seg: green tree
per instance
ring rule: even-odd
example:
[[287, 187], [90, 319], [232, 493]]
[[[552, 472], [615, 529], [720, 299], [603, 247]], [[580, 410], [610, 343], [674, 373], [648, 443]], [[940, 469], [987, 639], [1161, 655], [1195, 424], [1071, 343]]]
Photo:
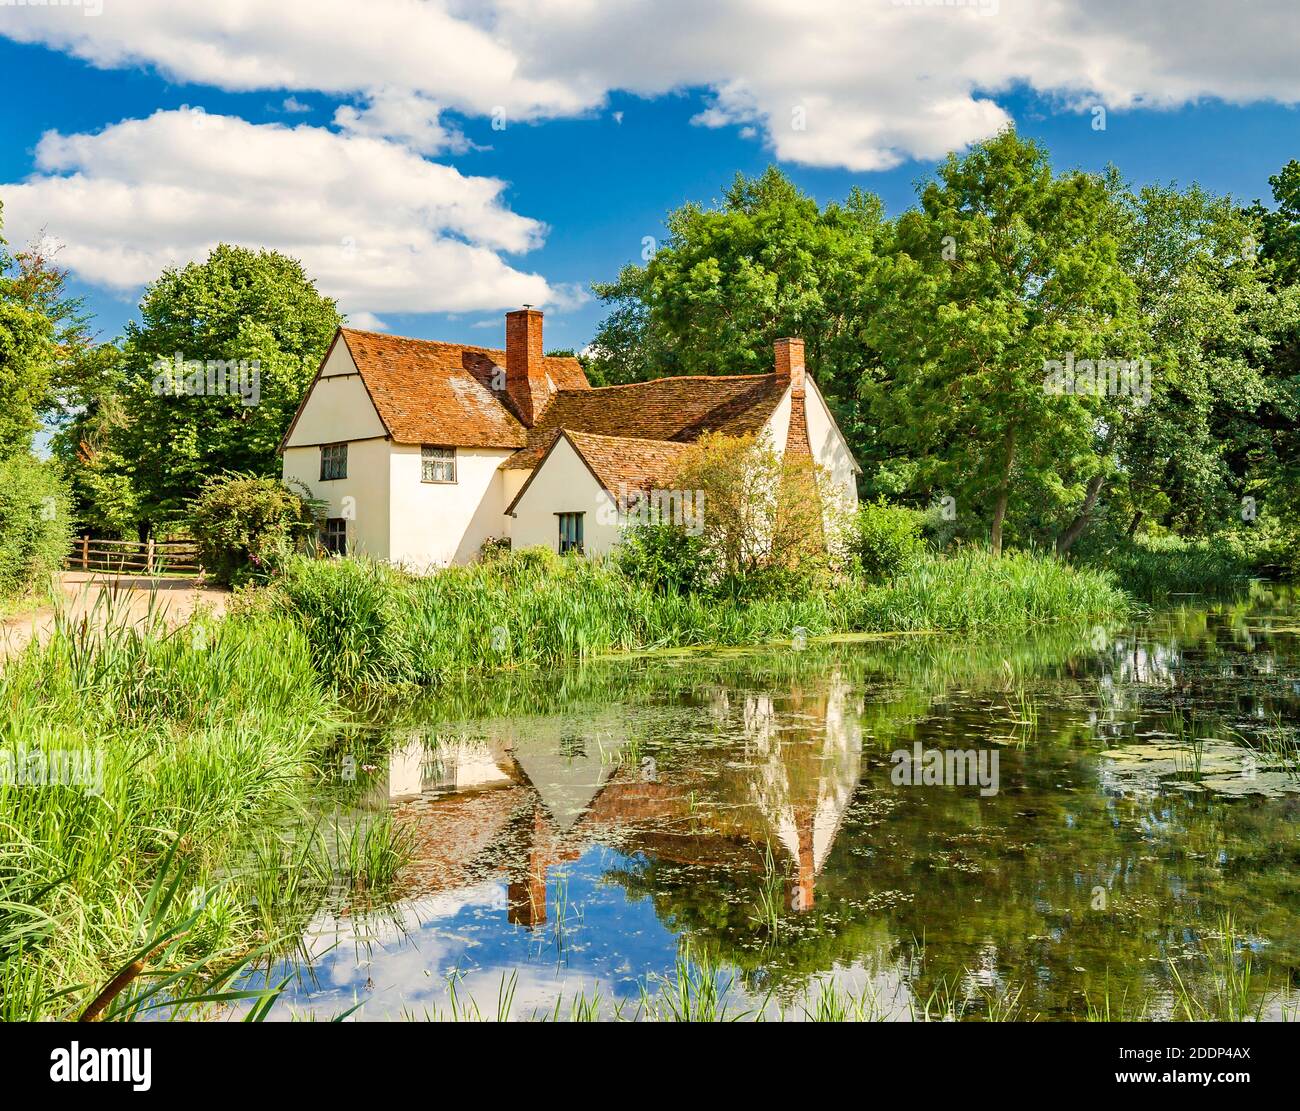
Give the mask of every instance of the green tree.
[[952, 155], [920, 193], [920, 208], [901, 215], [865, 296], [863, 340], [879, 354], [880, 370], [864, 378], [863, 389], [884, 436], [914, 462], [908, 479], [915, 493], [951, 495], [964, 518], [987, 527], [994, 553], [1001, 553], [1009, 516], [1058, 519], [1083, 502], [1094, 469], [1095, 441], [1106, 400], [1091, 392], [1051, 392], [1044, 387], [1049, 363], [1131, 356], [1133, 349], [1134, 287], [1121, 264], [1109, 187], [1099, 176], [1076, 172], [1054, 175], [1044, 150], [1008, 130], [960, 158]]
[[867, 359], [860, 341], [860, 289], [870, 273], [882, 221], [880, 200], [855, 188], [844, 203], [820, 207], [773, 166], [756, 179], [738, 175], [716, 209], [689, 203], [668, 214], [668, 236], [645, 265], [627, 265], [614, 282], [594, 285], [596, 294], [611, 308], [593, 340], [590, 370], [593, 383], [614, 384], [673, 374], [751, 374], [772, 370], [772, 342], [783, 336], [802, 336], [809, 367], [851, 442], [861, 449], [870, 443], [858, 408], [856, 385]]
[[1300, 307], [1300, 162], [1292, 160], [1270, 179], [1275, 207], [1267, 209], [1257, 201], [1250, 211], [1260, 224], [1260, 254], [1277, 300], [1272, 321], [1272, 347], [1265, 367], [1267, 397], [1255, 414], [1256, 436], [1253, 445], [1256, 483], [1273, 506], [1293, 520], [1300, 517], [1300, 436], [1295, 435], [1300, 416]]
[[1259, 246], [1261, 255], [1272, 267], [1278, 286], [1293, 286], [1300, 282], [1300, 161], [1290, 160], [1277, 174], [1270, 177], [1269, 182], [1273, 193], [1274, 207], [1270, 209], [1256, 201], [1250, 213], [1258, 219], [1260, 232]]
[[[182, 521], [186, 506], [210, 476], [229, 470], [268, 476], [278, 473], [277, 446], [341, 319], [334, 301], [321, 295], [297, 261], [272, 251], [220, 245], [202, 262], [167, 270], [147, 288], [140, 306], [140, 321], [127, 324], [122, 360], [125, 422], [111, 437], [111, 456], [129, 477], [142, 529]], [[239, 365], [237, 386], [228, 380], [224, 392], [213, 382], [215, 364]]]
[[[0, 399], [0, 460], [28, 450], [33, 434], [39, 426], [39, 413], [47, 401], [56, 357], [55, 325], [24, 279], [20, 263], [8, 252], [5, 240], [0, 236]], [[0, 229], [3, 212], [0, 206]]]
[[312, 506], [302, 492], [292, 490], [278, 479], [237, 474], [222, 474], [209, 480], [191, 506], [191, 530], [198, 542], [202, 566], [219, 584], [230, 585], [272, 570], [280, 559], [303, 547], [318, 527]]
[[1128, 412], [1116, 431], [1115, 503], [1124, 508], [1130, 535], [1144, 519], [1181, 533], [1210, 533], [1235, 520], [1234, 505], [1249, 490], [1256, 412], [1269, 396], [1264, 370], [1283, 318], [1278, 297], [1268, 288], [1268, 270], [1257, 261], [1258, 218], [1196, 186], [1181, 190], [1172, 184], [1150, 186], [1121, 193], [1121, 259], [1137, 288], [1140, 329], [1153, 370], [1150, 404]]

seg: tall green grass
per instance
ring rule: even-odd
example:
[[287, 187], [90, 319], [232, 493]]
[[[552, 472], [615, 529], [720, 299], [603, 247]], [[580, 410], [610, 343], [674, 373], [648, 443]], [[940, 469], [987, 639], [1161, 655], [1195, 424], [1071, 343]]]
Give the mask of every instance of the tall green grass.
[[[256, 945], [255, 922], [228, 869], [252, 828], [292, 808], [317, 745], [332, 730], [336, 706], [317, 678], [304, 632], [285, 618], [197, 622], [167, 634], [154, 619], [137, 629], [108, 613], [77, 623], [60, 616], [49, 644], [30, 647], [0, 671], [0, 755], [11, 769], [30, 766], [34, 755], [80, 760], [78, 782], [39, 785], [9, 776], [0, 789], [0, 1018], [21, 1019], [76, 1016], [118, 975], [135, 966], [133, 992], [188, 967], [192, 975], [169, 981], [168, 996], [182, 995], [213, 966], [234, 961]], [[160, 903], [157, 883], [165, 870], [170, 899]]]
[[1049, 558], [1020, 553], [998, 559], [969, 550], [952, 557], [927, 559], [886, 586], [846, 580], [830, 587], [748, 600], [697, 594], [661, 594], [628, 579], [607, 562], [577, 558], [538, 559], [531, 551], [419, 578], [363, 559], [290, 561], [273, 592], [273, 607], [301, 625], [323, 677], [339, 690], [378, 689], [399, 685], [433, 686], [455, 675], [493, 668], [545, 664], [623, 651], [685, 646], [758, 644], [840, 633], [1024, 628], [1046, 622], [1102, 620], [1128, 613], [1131, 602], [1104, 573], [1071, 567]]
[[1201, 594], [1223, 594], [1241, 588], [1250, 577], [1251, 570], [1239, 547], [1231, 543], [1207, 540], [1189, 541], [1172, 536], [1161, 538], [1149, 538], [1112, 547], [1090, 561], [1110, 571], [1119, 586], [1138, 600], [1150, 602], [1160, 601], [1172, 595]]

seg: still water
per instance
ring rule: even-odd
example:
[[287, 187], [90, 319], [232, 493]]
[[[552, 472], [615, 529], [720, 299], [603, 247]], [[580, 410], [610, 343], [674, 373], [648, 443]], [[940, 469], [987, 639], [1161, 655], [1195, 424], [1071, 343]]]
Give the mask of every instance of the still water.
[[575, 1007], [628, 1017], [678, 977], [683, 954], [725, 991], [729, 1011], [801, 1018], [831, 983], [870, 1018], [1205, 1017], [1230, 1005], [1261, 1019], [1295, 1018], [1300, 992], [1300, 774], [1293, 759], [1300, 713], [1300, 611], [1289, 597], [1258, 587], [1248, 600], [1165, 610], [1130, 628], [1053, 629], [1009, 640], [916, 636], [737, 651], [657, 655], [509, 676], [384, 714], [353, 749], [357, 780], [346, 811], [354, 820], [387, 808], [416, 844], [415, 858], [388, 904], [363, 911], [342, 904], [318, 911], [302, 935], [301, 952], [272, 971], [290, 979], [275, 1016], [374, 1019], [482, 1014], [570, 1017]]

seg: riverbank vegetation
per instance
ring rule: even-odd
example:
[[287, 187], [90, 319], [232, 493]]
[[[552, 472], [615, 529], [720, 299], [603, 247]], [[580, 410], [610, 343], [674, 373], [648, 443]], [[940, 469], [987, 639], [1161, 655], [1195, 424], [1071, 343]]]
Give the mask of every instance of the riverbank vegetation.
[[242, 961], [269, 937], [253, 918], [248, 891], [257, 879], [240, 861], [251, 830], [282, 822], [295, 813], [317, 747], [337, 728], [336, 706], [316, 675], [305, 635], [287, 619], [207, 621], [201, 618], [169, 634], [154, 620], [141, 631], [107, 615], [101, 625], [60, 620], [50, 643], [29, 648], [0, 671], [0, 753], [6, 775], [0, 798], [0, 1017], [7, 1019], [77, 1017], [112, 983], [118, 987], [102, 1004], [123, 1015], [166, 980], [172, 997], [225, 991]]
[[786, 592], [777, 589], [757, 595], [662, 592], [620, 573], [611, 562], [559, 556], [540, 550], [527, 550], [424, 578], [361, 559], [319, 561], [295, 556], [267, 592], [252, 603], [290, 617], [303, 631], [323, 678], [341, 690], [378, 689], [394, 685], [431, 686], [464, 672], [560, 662], [616, 652], [687, 646], [762, 644], [853, 632], [962, 631], [1022, 627], [1055, 620], [1106, 621], [1130, 612], [1129, 599], [1102, 573], [1069, 567], [1050, 558], [1016, 554], [997, 559], [979, 550], [944, 558], [926, 557], [886, 585], [849, 578], [823, 589]]
[[[290, 551], [305, 505], [259, 486], [280, 472], [276, 447], [341, 317], [297, 262], [272, 252], [218, 246], [205, 261], [166, 271], [148, 289], [123, 341], [102, 344], [59, 269], [36, 249], [0, 257], [0, 599], [35, 592], [68, 549], [73, 522], [97, 535], [146, 536], [185, 526], [212, 538], [210, 559], [219, 578], [255, 580], [221, 624], [200, 617], [179, 630], [60, 620], [48, 643], [27, 648], [0, 671], [0, 748], [10, 775], [47, 776], [42, 790], [0, 784], [0, 1017], [126, 1016], [158, 996], [222, 996], [249, 957], [302, 926], [325, 898], [382, 890], [407, 850], [387, 823], [303, 829], [301, 795], [317, 781], [349, 698], [419, 689], [441, 692], [468, 678], [624, 652], [713, 645], [790, 644], [841, 633], [1027, 630], [1054, 623], [1105, 624], [1172, 595], [1238, 587], [1249, 574], [1295, 572], [1300, 459], [1295, 435], [1300, 296], [1296, 280], [1299, 162], [1274, 177], [1273, 211], [1167, 185], [1134, 190], [1115, 176], [1054, 172], [1042, 149], [1007, 133], [943, 164], [910, 211], [888, 220], [879, 201], [856, 188], [843, 204], [821, 207], [776, 170], [735, 183], [718, 209], [680, 208], [654, 258], [596, 289], [610, 309], [586, 365], [595, 384], [671, 375], [766, 372], [775, 337], [804, 335], [811, 371], [862, 465], [864, 505], [836, 544], [808, 544], [813, 523], [768, 499], [769, 540], [754, 548], [747, 511], [710, 515], [702, 535], [652, 523], [607, 559], [502, 551], [425, 578], [357, 558], [319, 560]], [[170, 396], [153, 379], [179, 353], [187, 360], [257, 361], [260, 396]], [[682, 488], [707, 488], [710, 507], [727, 508], [725, 445], [709, 441], [692, 454]], [[42, 422], [52, 430], [53, 463], [36, 462], [30, 447]], [[1098, 389], [1101, 362], [1124, 365], [1123, 390]], [[1046, 390], [1049, 367], [1069, 364], [1070, 388]], [[244, 525], [244, 506], [279, 532]]]
[[[738, 176], [715, 208], [689, 204], [670, 212], [654, 256], [593, 287], [609, 311], [582, 361], [593, 385], [621, 383], [666, 375], [759, 373], [769, 370], [773, 340], [792, 334], [805, 338], [808, 366], [862, 469], [859, 494], [936, 515], [947, 537], [988, 547], [1077, 553], [1120, 541], [1231, 544], [1233, 535], [1277, 534], [1277, 556], [1251, 567], [1295, 570], [1300, 462], [1295, 434], [1300, 315], [1300, 161], [1270, 177], [1271, 204], [1171, 184], [1129, 185], [1118, 170], [1098, 174], [1053, 166], [1047, 150], [1008, 131], [944, 161], [919, 187], [915, 206], [890, 218], [879, 198], [855, 186], [843, 201], [818, 204], [775, 167], [754, 178]], [[164, 271], [147, 289], [123, 339], [103, 343], [64, 271], [38, 247], [0, 247], [0, 378], [9, 407], [0, 423], [0, 459], [28, 451], [41, 423], [53, 431], [50, 450], [72, 493], [74, 519], [97, 536], [162, 537], [189, 525], [190, 504], [217, 473], [278, 475], [277, 446], [341, 316], [298, 261], [273, 252], [220, 245], [204, 260]], [[259, 395], [177, 396], [154, 385], [180, 359], [258, 362]]]

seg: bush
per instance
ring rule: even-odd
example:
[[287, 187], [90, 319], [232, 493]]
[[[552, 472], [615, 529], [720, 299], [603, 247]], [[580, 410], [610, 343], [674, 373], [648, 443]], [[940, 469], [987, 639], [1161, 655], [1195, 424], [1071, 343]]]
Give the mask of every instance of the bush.
[[848, 524], [846, 543], [847, 555], [854, 571], [871, 581], [890, 581], [915, 565], [925, 553], [925, 545], [922, 538], [923, 516], [912, 510], [888, 505], [882, 497], [875, 503], [863, 503]]
[[682, 594], [695, 592], [708, 586], [714, 578], [715, 564], [702, 537], [688, 532], [684, 527], [668, 522], [636, 524], [626, 530], [614, 553], [616, 564], [623, 575], [662, 594], [673, 593]]
[[489, 561], [507, 556], [512, 548], [510, 537], [487, 537], [480, 546], [479, 555], [480, 561]]
[[317, 527], [309, 501], [276, 479], [229, 473], [210, 480], [190, 506], [192, 532], [199, 546], [202, 566], [219, 583], [231, 585], [271, 570], [289, 553], [302, 549]]
[[1300, 563], [1300, 553], [1297, 533], [1294, 527], [1275, 516], [1262, 514], [1255, 521], [1234, 526], [1215, 537], [1215, 542], [1231, 555], [1252, 574], [1270, 578], [1293, 578]]
[[17, 597], [47, 584], [50, 575], [58, 569], [73, 546], [73, 523], [71, 517], [71, 495], [67, 485], [51, 464], [39, 461], [27, 453], [20, 453], [0, 463], [0, 598]]

